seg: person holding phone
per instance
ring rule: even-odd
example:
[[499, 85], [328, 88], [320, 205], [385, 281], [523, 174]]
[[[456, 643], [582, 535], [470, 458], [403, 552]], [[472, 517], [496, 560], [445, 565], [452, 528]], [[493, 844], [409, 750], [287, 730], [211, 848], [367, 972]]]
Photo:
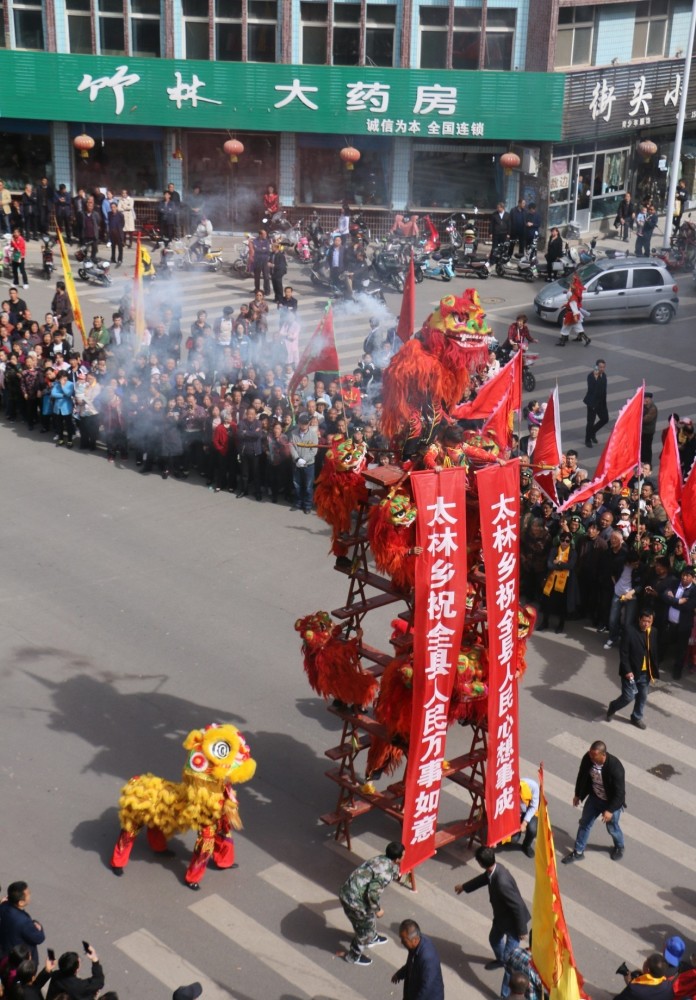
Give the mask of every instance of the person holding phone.
[[96, 952], [87, 941], [82, 941], [83, 949], [91, 964], [91, 975], [87, 978], [79, 978], [78, 973], [81, 967], [80, 956], [75, 952], [67, 952], [62, 954], [58, 961], [58, 969], [52, 975], [47, 994], [47, 1000], [52, 1000], [62, 994], [66, 995], [72, 1000], [94, 1000], [99, 992], [103, 989], [105, 981], [103, 970]]

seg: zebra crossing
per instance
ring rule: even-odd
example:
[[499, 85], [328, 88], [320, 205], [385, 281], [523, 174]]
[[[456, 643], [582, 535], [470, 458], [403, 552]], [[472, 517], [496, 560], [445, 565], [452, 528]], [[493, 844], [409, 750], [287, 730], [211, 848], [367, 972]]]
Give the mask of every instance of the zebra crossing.
[[[304, 866], [265, 855], [258, 871], [247, 874], [245, 891], [232, 879], [227, 890], [214, 875], [205, 882], [200, 897], [186, 907], [183, 923], [186, 949], [142, 926], [114, 942], [134, 976], [137, 968], [168, 989], [196, 979], [202, 983], [206, 1000], [245, 1000], [262, 995], [248, 986], [263, 980], [267, 996], [350, 1000], [384, 996], [392, 973], [406, 961], [396, 933], [400, 920], [412, 916], [436, 942], [442, 961], [446, 996], [467, 998], [498, 994], [500, 973], [482, 970], [489, 957], [490, 906], [485, 892], [465, 897], [454, 896], [453, 885], [475, 874], [470, 851], [457, 843], [450, 845], [419, 869], [416, 894], [399, 884], [389, 888], [383, 900], [386, 913], [379, 926], [390, 937], [387, 946], [371, 951], [372, 968], [362, 971], [339, 960], [351, 934], [337, 897], [337, 889], [353, 866], [380, 852], [392, 828], [376, 832], [364, 821], [357, 823], [350, 853], [328, 835]], [[555, 836], [558, 862], [572, 844], [579, 814], [571, 806], [578, 761], [592, 739], [604, 738], [626, 768], [628, 810], [621, 816], [627, 850], [622, 864], [613, 863], [608, 856], [610, 841], [599, 823], [594, 828], [584, 865], [558, 869], [564, 909], [577, 960], [590, 996], [601, 997], [620, 989], [613, 972], [622, 959], [634, 968], [670, 934], [680, 934], [687, 942], [696, 940], [696, 899], [680, 886], [690, 884], [696, 865], [696, 848], [641, 818], [651, 804], [663, 817], [681, 814], [690, 828], [695, 809], [696, 754], [690, 746], [659, 732], [596, 721], [588, 740], [561, 730], [546, 739], [545, 789]], [[693, 707], [665, 686], [651, 694], [650, 704], [670, 729], [670, 718], [690, 723]], [[502, 850], [500, 860], [511, 870], [530, 909], [534, 888], [534, 865], [518, 849]], [[681, 778], [679, 786], [659, 779], [644, 768], [655, 757], [672, 762]], [[447, 784], [441, 809], [455, 809], [462, 789]], [[520, 774], [535, 776], [538, 764], [523, 755]], [[209, 963], [211, 948], [224, 957], [220, 968]], [[196, 957], [198, 939], [206, 941], [205, 960]]]
[[[583, 437], [587, 413], [582, 402], [585, 378], [595, 356], [595, 347], [602, 352], [610, 346], [594, 331], [592, 351], [571, 348], [555, 353], [544, 353], [555, 341], [557, 333], [545, 325], [534, 330], [541, 342], [534, 350], [541, 353], [532, 368], [537, 382], [534, 392], [525, 394], [525, 400], [535, 397], [544, 399], [557, 382], [561, 401], [562, 427], [568, 448]], [[206, 308], [210, 322], [222, 313], [224, 307], [230, 305], [236, 309], [253, 297], [252, 280], [237, 275], [182, 272], [171, 280], [159, 279], [147, 286], [147, 297], [155, 305], [177, 305], [181, 310], [181, 326], [185, 336], [199, 309]], [[371, 316], [379, 318], [384, 330], [396, 323], [402, 296], [388, 291], [386, 307], [366, 297], [354, 303], [334, 303], [333, 314], [336, 341], [343, 374], [352, 371], [361, 356]], [[300, 351], [304, 348], [323, 314], [328, 299], [311, 285], [304, 270], [293, 262], [287, 276], [287, 283], [292, 285], [300, 302], [299, 313], [301, 322]], [[121, 300], [130, 287], [130, 276], [122, 271], [115, 274], [113, 284], [107, 288], [78, 284], [78, 293], [88, 323], [93, 312], [101, 312], [107, 317], [118, 308]], [[493, 330], [499, 340], [504, 339], [510, 319], [516, 308], [493, 296], [489, 287], [479, 286], [479, 292]], [[636, 389], [635, 381], [622, 374], [618, 364], [609, 371], [610, 390], [608, 397], [610, 413], [615, 415]], [[689, 411], [696, 403], [696, 395], [671, 394], [671, 388], [651, 382], [650, 387], [659, 399], [661, 413]], [[631, 349], [632, 356], [646, 361], [646, 372], [656, 365], [672, 364], [681, 371], [696, 371], [696, 366], [680, 361], [671, 362], [662, 355]], [[433, 282], [426, 308], [434, 308], [447, 289]], [[667, 381], [663, 367], [656, 369], [663, 381]]]

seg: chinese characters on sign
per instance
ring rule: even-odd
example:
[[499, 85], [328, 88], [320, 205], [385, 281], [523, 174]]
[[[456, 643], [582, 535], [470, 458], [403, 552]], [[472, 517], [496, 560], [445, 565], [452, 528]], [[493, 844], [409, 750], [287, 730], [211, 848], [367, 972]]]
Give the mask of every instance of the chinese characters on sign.
[[[429, 86], [418, 86], [412, 104], [411, 112], [424, 118], [380, 118], [370, 117], [364, 120], [365, 130], [369, 133], [401, 135], [420, 135], [458, 137], [484, 137], [485, 125], [482, 121], [424, 120], [426, 116], [456, 116], [458, 96], [456, 87], [434, 84]], [[389, 107], [391, 85], [378, 82], [362, 83], [346, 83], [345, 112], [369, 112], [385, 115]], [[122, 64], [112, 76], [95, 77], [86, 73], [77, 88], [78, 93], [89, 90], [89, 101], [94, 102], [102, 90], [108, 89], [114, 92], [115, 114], [121, 116], [125, 106], [124, 89], [140, 82], [140, 75], [128, 72], [128, 66]], [[273, 89], [280, 98], [272, 104], [275, 109], [282, 109], [297, 102], [313, 113], [320, 111], [319, 87], [305, 83], [295, 76], [290, 84], [275, 84]], [[180, 110], [187, 104], [196, 109], [201, 104], [223, 105], [224, 101], [202, 96], [198, 91], [207, 85], [195, 72], [190, 83], [185, 82], [181, 71], [174, 71], [175, 85], [166, 88], [168, 99]]]
[[[651, 124], [650, 104], [653, 100], [653, 92], [648, 89], [649, 85], [643, 73], [630, 83], [630, 93], [624, 95], [619, 104], [622, 115], [621, 128], [630, 128], [643, 127]], [[588, 108], [593, 121], [600, 119], [608, 123], [611, 119], [613, 107], [618, 97], [615, 84], [610, 84], [603, 76], [594, 86]], [[662, 102], [665, 107], [670, 104], [676, 108], [681, 90], [681, 76], [677, 72], [674, 86], [667, 89], [663, 95]], [[628, 114], [623, 117], [626, 106]]]
[[519, 459], [502, 466], [491, 466], [477, 473], [480, 510], [490, 512], [490, 518], [481, 518], [481, 527], [486, 583], [486, 604], [488, 620], [489, 685], [488, 706], [488, 757], [485, 795], [488, 827], [487, 843], [493, 846], [519, 830], [519, 776], [517, 663], [519, 584]]
[[465, 500], [466, 469], [453, 467], [438, 474], [430, 471], [412, 473], [411, 480], [418, 512], [417, 543], [423, 550], [417, 561], [415, 587], [413, 687], [413, 708], [404, 801], [403, 840], [406, 850], [401, 863], [401, 873], [409, 871], [435, 853], [435, 840], [447, 731], [447, 718], [463, 627], [467, 585]]

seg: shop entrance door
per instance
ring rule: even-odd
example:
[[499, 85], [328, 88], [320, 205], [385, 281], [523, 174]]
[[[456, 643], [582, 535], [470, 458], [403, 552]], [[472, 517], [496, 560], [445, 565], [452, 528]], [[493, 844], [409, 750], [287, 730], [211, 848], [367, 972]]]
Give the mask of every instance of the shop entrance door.
[[582, 233], [590, 229], [591, 207], [594, 178], [594, 161], [584, 163], [579, 161], [576, 188], [576, 200], [574, 220]]

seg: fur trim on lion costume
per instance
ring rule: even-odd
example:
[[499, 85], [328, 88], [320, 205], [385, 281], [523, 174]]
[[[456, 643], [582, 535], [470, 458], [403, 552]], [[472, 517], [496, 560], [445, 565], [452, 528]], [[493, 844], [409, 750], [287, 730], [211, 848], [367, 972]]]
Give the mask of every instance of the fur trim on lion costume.
[[377, 694], [378, 682], [372, 674], [362, 669], [359, 654], [359, 637], [347, 638], [342, 634], [342, 627], [334, 623], [327, 612], [320, 611], [297, 620], [294, 627], [302, 637], [303, 665], [311, 687], [316, 693], [325, 698], [334, 698], [346, 705], [354, 705], [362, 709], [371, 704]]

